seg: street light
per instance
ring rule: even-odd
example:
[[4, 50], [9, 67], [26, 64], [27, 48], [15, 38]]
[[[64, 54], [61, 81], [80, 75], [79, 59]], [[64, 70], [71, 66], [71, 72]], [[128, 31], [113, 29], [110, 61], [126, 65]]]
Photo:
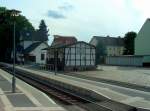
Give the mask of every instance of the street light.
[[57, 72], [57, 55], [58, 57], [57, 53], [57, 49], [55, 47], [54, 50], [54, 54], [55, 62], [54, 60], [55, 64], [54, 62], [55, 66], [55, 76]]
[[16, 44], [15, 46], [16, 42], [16, 36], [15, 38], [16, 26], [15, 17], [19, 16], [19, 12], [20, 13], [22, 12], [17, 10], [11, 9], [13, 10], [9, 10], [10, 16], [13, 17], [14, 21], [13, 26], [14, 26], [13, 31], [14, 29], [13, 34], [13, 71], [12, 84], [12, 92], [15, 93], [16, 91], [16, 80], [15, 75], [16, 77], [15, 72], [15, 66], [16, 52]]

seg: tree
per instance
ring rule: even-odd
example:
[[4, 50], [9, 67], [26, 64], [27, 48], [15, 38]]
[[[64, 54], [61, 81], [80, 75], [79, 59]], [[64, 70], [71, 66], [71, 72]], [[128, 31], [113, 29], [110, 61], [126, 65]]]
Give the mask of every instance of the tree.
[[[10, 62], [11, 58], [11, 53], [13, 49], [13, 26], [14, 18], [11, 17], [9, 12], [7, 8], [3, 7], [0, 7], [0, 55], [1, 53], [0, 57], [0, 61], [6, 62]], [[16, 17], [15, 16], [16, 28], [16, 47], [19, 43], [20, 37], [20, 33], [23, 29], [27, 28], [29, 30], [33, 30], [34, 32], [34, 27], [32, 25], [25, 16], [20, 15]]]
[[104, 45], [100, 42], [102, 41], [98, 41], [98, 43], [96, 47], [96, 63], [97, 65], [104, 62], [104, 57], [106, 54]]
[[48, 35], [49, 30], [48, 30], [44, 20], [41, 20], [39, 27], [38, 33], [42, 39], [44, 41], [48, 41], [48, 39], [49, 33]]
[[129, 32], [125, 34], [124, 41], [125, 46], [124, 55], [134, 55], [134, 42], [137, 35], [137, 33], [135, 32]]

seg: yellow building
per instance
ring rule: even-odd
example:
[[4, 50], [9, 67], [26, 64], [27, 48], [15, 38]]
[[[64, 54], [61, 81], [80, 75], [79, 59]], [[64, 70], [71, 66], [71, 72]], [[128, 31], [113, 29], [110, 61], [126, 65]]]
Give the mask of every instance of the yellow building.
[[124, 47], [124, 39], [120, 37], [108, 37], [110, 36], [104, 37], [98, 36], [94, 36], [90, 42], [90, 44], [95, 45], [93, 46], [97, 46], [95, 47], [101, 50], [98, 51], [100, 51], [100, 55], [105, 56], [116, 56], [123, 55]]
[[123, 47], [119, 46], [106, 46], [106, 52], [107, 56], [116, 56], [123, 55], [124, 47], [122, 46]]

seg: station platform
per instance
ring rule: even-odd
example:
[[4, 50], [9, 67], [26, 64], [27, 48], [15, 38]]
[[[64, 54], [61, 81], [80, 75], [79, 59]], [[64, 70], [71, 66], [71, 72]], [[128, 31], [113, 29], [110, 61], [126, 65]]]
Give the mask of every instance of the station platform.
[[[126, 104], [132, 106], [139, 108], [146, 109], [150, 109], [150, 94], [147, 92], [146, 92], [124, 88], [125, 89], [116, 86], [114, 87], [110, 85], [108, 85], [94, 81], [83, 79], [75, 77], [65, 75], [57, 73], [56, 76], [53, 72], [43, 71], [37, 70], [24, 67], [17, 66], [18, 69], [24, 70], [32, 73], [35, 74], [46, 77], [50, 79], [51, 79], [62, 82], [63, 83], [69, 84], [73, 86], [79, 87], [84, 89], [91, 90], [96, 93], [105, 97], [111, 100], [116, 101], [120, 103]], [[126, 93], [122, 93], [122, 90], [126, 90]], [[140, 94], [144, 96], [139, 96]], [[117, 88], [121, 88], [119, 89], [117, 89]], [[115, 91], [115, 87], [116, 89]]]
[[138, 85], [136, 86], [150, 87], [150, 68], [142, 67], [138, 67], [122, 66], [113, 66], [103, 65], [99, 65], [98, 67], [97, 65], [97, 70], [91, 71], [82, 71], [72, 72], [68, 72], [68, 74], [74, 76], [82, 78], [90, 79], [91, 80], [99, 81], [116, 82], [120, 82], [120, 84], [123, 83], [129, 84], [133, 84], [134, 86]]
[[66, 111], [63, 108], [58, 105], [51, 99], [45, 94], [22, 81], [16, 78], [16, 92], [14, 93], [12, 93], [11, 88], [11, 80], [12, 76], [6, 72], [0, 69], [0, 111]]

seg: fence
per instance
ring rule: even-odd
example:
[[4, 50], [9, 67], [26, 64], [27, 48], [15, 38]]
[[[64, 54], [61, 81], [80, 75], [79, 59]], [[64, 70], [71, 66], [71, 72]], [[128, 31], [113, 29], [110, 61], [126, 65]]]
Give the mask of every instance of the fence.
[[107, 56], [105, 59], [105, 63], [108, 65], [112, 65], [127, 66], [143, 66], [143, 56]]
[[52, 64], [40, 64], [39, 66], [40, 70], [46, 70], [53, 71], [55, 68], [56, 67]]

